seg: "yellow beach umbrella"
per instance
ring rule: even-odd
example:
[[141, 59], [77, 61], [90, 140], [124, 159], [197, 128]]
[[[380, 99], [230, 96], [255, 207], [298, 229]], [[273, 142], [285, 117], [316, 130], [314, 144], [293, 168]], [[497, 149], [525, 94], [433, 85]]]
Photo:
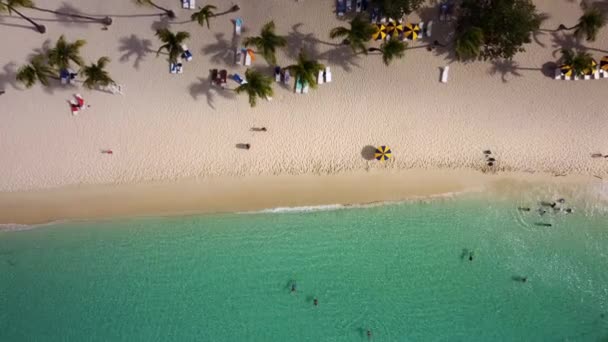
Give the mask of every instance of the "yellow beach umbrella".
[[380, 161], [385, 161], [391, 158], [392, 157], [392, 153], [390, 148], [387, 146], [381, 146], [377, 148], [375, 152], [375, 159], [376, 159]]
[[597, 62], [596, 61], [592, 59], [591, 61], [591, 65], [583, 70], [583, 74], [586, 75], [592, 75], [594, 72], [597, 66]]
[[417, 40], [420, 30], [420, 28], [418, 24], [405, 23], [404, 27], [404, 31], [406, 38], [413, 40]]
[[388, 35], [395, 36], [393, 35], [398, 35], [404, 31], [403, 25], [394, 22], [390, 22], [386, 27], [386, 31]]
[[560, 68], [561, 74], [565, 76], [572, 76], [573, 72], [573, 70], [571, 66], [569, 65], [563, 64], [565, 65], [561, 65]]
[[373, 39], [376, 40], [381, 40], [385, 39], [386, 35], [386, 27], [382, 24], [378, 25], [374, 24], [373, 26], [375, 27], [376, 31], [372, 36]]
[[608, 71], [608, 56], [604, 56], [600, 61], [600, 68], [605, 71]]

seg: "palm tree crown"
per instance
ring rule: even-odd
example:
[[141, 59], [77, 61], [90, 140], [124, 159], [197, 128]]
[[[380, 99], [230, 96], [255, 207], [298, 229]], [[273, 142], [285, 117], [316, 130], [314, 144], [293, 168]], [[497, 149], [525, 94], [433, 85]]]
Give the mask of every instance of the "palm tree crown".
[[590, 53], [582, 51], [575, 52], [570, 49], [562, 49], [561, 51], [564, 64], [570, 65], [573, 71], [577, 75], [583, 75], [585, 70], [591, 67], [593, 59]]
[[91, 65], [85, 66], [82, 68], [81, 73], [85, 78], [83, 85], [89, 89], [92, 89], [96, 86], [107, 86], [115, 83], [111, 77], [110, 77], [108, 72], [104, 69], [111, 60], [107, 57], [102, 57], [95, 63], [91, 63]]
[[86, 44], [86, 40], [77, 40], [72, 43], [67, 42], [62, 34], [56, 44], [48, 53], [49, 65], [55, 67], [59, 69], [68, 69], [71, 61], [78, 65], [81, 66], [85, 63], [80, 55], [80, 48]]
[[484, 35], [482, 29], [477, 27], [470, 27], [456, 38], [455, 47], [455, 53], [459, 60], [475, 59], [480, 55], [481, 49], [484, 39]]
[[30, 64], [21, 67], [17, 72], [16, 79], [24, 84], [28, 88], [34, 85], [36, 81], [40, 81], [41, 84], [48, 86], [48, 78], [54, 76], [54, 72], [52, 68], [48, 66], [45, 62], [45, 56], [41, 54], [38, 54], [31, 59]]
[[298, 77], [302, 80], [307, 82], [312, 88], [316, 88], [317, 84], [317, 78], [319, 71], [325, 70], [325, 66], [319, 63], [315, 60], [308, 59], [304, 52], [300, 51], [297, 64], [286, 67], [290, 72], [293, 76]]
[[184, 41], [190, 37], [189, 33], [187, 32], [180, 31], [175, 34], [168, 29], [164, 28], [156, 31], [156, 36], [165, 44], [160, 47], [157, 52], [157, 57], [163, 49], [167, 50], [169, 55], [169, 62], [176, 63], [178, 58], [184, 51], [182, 45]]
[[276, 57], [275, 55], [277, 47], [282, 47], [286, 46], [287, 42], [285, 37], [276, 35], [274, 31], [275, 29], [275, 25], [273, 21], [270, 21], [263, 26], [261, 32], [260, 36], [256, 37], [249, 37], [245, 38], [243, 42], [245, 46], [255, 46], [256, 48], [262, 55], [267, 62], [272, 65], [276, 64]]
[[205, 22], [208, 29], [210, 28], [210, 25], [209, 18], [214, 17], [215, 15], [213, 11], [216, 10], [216, 6], [210, 5], [206, 5], [197, 12], [191, 15], [191, 19], [192, 21], [196, 21], [202, 26], [204, 26]]
[[370, 48], [369, 51], [377, 51], [381, 52], [384, 64], [388, 66], [394, 58], [403, 58], [407, 44], [395, 38], [391, 38], [391, 39], [385, 42], [381, 45], [379, 49], [375, 48]]
[[602, 12], [597, 8], [590, 8], [580, 17], [578, 23], [574, 32], [575, 36], [579, 37], [585, 36], [587, 41], [595, 41], [597, 35], [601, 27], [605, 26], [606, 19]]
[[354, 52], [359, 52], [367, 53], [367, 49], [365, 43], [372, 39], [375, 29], [363, 16], [359, 14], [353, 18], [353, 19], [350, 23], [351, 28], [349, 29], [342, 27], [335, 27], [330, 32], [330, 38], [345, 37], [344, 42], [350, 45]]
[[135, 0], [135, 4], [145, 6], [150, 6], [160, 10], [164, 11], [167, 16], [171, 19], [175, 19], [175, 13], [171, 10], [159, 6], [151, 0]]
[[272, 82], [271, 78], [257, 71], [251, 69], [247, 69], [245, 74], [245, 78], [247, 82], [237, 87], [235, 91], [238, 93], [246, 92], [249, 98], [250, 107], [254, 107], [256, 105], [257, 97], [262, 98], [271, 97], [273, 94], [273, 90], [271, 86]]

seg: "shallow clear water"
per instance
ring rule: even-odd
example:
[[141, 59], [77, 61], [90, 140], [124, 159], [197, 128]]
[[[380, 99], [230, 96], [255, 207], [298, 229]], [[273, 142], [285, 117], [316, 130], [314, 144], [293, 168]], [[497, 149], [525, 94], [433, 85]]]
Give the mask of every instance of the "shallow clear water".
[[[478, 195], [374, 207], [311, 212], [217, 215], [195, 217], [147, 218], [95, 223], [72, 223], [26, 231], [0, 233], [0, 341], [367, 341], [366, 330], [371, 329], [374, 341], [602, 341], [608, 338], [608, 216], [605, 211], [586, 205], [570, 215], [520, 212], [515, 207], [527, 203]], [[513, 276], [527, 276], [528, 282], [513, 281]], [[297, 293], [290, 293], [290, 283], [296, 280]], [[464, 249], [474, 252], [474, 260], [469, 261]], [[552, 227], [536, 226], [535, 222], [550, 222]], [[320, 306], [312, 306], [316, 296]]]

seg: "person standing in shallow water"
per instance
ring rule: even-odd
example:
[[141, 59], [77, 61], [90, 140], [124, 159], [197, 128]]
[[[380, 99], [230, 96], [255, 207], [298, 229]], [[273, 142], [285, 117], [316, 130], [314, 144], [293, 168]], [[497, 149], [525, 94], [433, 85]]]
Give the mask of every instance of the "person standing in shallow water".
[[469, 258], [468, 256], [469, 261], [473, 261], [474, 254], [473, 251], [470, 251], [469, 254]]

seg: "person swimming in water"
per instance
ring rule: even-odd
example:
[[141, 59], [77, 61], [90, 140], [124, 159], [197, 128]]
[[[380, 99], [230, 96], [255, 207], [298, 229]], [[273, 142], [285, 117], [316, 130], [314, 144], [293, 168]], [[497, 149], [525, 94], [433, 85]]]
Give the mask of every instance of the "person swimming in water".
[[291, 287], [291, 291], [292, 293], [297, 291], [297, 286], [295, 280], [293, 283], [292, 281]]
[[316, 298], [313, 299], [313, 304], [314, 306], [318, 306], [318, 299]]
[[469, 254], [469, 261], [473, 261], [473, 257], [474, 255], [473, 251], [470, 251]]
[[372, 333], [370, 329], [367, 329], [366, 334], [369, 340], [370, 339], [372, 338]]

